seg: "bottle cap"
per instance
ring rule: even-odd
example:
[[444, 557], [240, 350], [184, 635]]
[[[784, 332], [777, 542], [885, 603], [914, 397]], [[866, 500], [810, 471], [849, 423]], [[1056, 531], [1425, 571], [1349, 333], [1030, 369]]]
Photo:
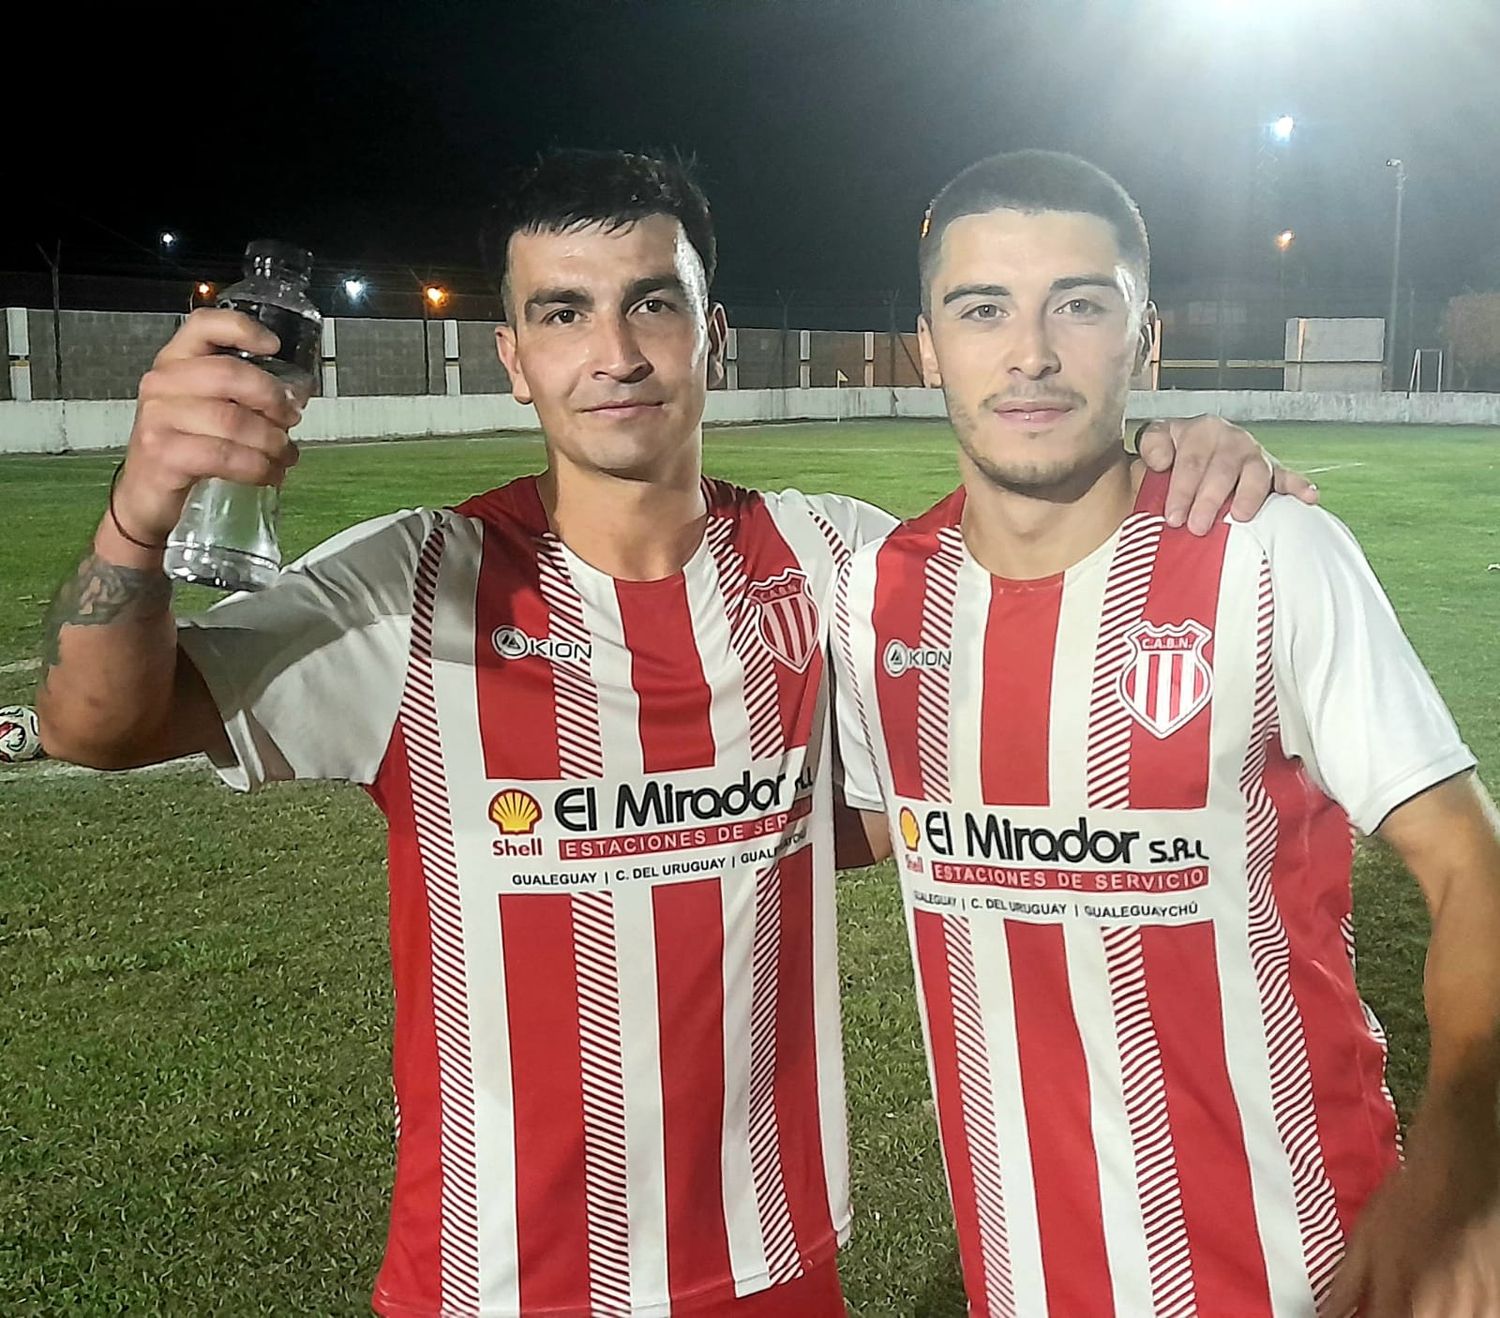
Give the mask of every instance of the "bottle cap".
[[265, 275], [279, 274], [306, 281], [311, 275], [313, 264], [312, 252], [295, 245], [275, 240], [258, 240], [248, 244], [245, 253], [245, 264], [247, 271]]

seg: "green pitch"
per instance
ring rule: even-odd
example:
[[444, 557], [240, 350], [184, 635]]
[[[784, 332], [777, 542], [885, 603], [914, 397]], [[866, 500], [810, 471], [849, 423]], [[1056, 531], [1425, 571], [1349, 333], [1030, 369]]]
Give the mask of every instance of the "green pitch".
[[[17, 1313], [364, 1314], [381, 1250], [393, 1166], [388, 1035], [390, 1011], [381, 819], [358, 789], [296, 785], [240, 799], [196, 769], [96, 778], [42, 764], [0, 770], [0, 980], [5, 988], [0, 1109], [0, 1306]], [[1500, 682], [1493, 661], [1500, 620], [1500, 559], [1500, 432], [1451, 429], [1264, 426], [1260, 436], [1287, 461], [1316, 473], [1326, 505], [1354, 528], [1491, 779], [1500, 777]], [[845, 877], [840, 896], [856, 1228], [842, 1267], [857, 1318], [963, 1313], [894, 879], [882, 868]], [[42, 610], [57, 580], [72, 568], [101, 510], [113, 456], [0, 457], [0, 703], [29, 699]], [[847, 423], [711, 431], [707, 469], [747, 484], [849, 492], [911, 515], [953, 486], [951, 439], [941, 424]], [[347, 524], [401, 506], [450, 503], [536, 467], [542, 452], [535, 437], [313, 448], [293, 475], [285, 502], [283, 547], [295, 554]], [[1425, 1045], [1419, 978], [1427, 922], [1416, 888], [1379, 845], [1362, 847], [1356, 876], [1362, 986], [1392, 1035], [1392, 1087], [1408, 1112], [1418, 1093]]]

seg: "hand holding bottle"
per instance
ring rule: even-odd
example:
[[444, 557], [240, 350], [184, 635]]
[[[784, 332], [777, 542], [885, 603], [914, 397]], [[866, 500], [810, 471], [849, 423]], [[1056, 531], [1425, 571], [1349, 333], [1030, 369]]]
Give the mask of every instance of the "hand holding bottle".
[[[212, 476], [193, 487], [168, 542], [162, 565], [167, 576], [229, 590], [256, 590], [271, 585], [279, 574], [281, 557], [277, 536], [279, 482], [237, 482], [232, 478]], [[323, 317], [307, 295], [313, 259], [307, 250], [273, 240], [250, 243], [244, 259], [244, 278], [222, 294], [219, 307], [252, 319], [272, 335], [276, 346], [264, 350], [235, 345], [222, 349], [247, 361], [290, 391], [292, 401], [304, 402], [314, 387]]]
[[270, 355], [280, 350], [277, 336], [249, 316], [230, 310], [206, 309], [194, 312], [159, 354], [140, 385], [136, 416], [114, 498], [114, 510], [123, 528], [137, 541], [165, 545], [195, 485], [209, 477], [250, 486], [277, 487], [299, 456], [288, 432], [301, 420], [303, 396], [294, 386], [241, 358]]

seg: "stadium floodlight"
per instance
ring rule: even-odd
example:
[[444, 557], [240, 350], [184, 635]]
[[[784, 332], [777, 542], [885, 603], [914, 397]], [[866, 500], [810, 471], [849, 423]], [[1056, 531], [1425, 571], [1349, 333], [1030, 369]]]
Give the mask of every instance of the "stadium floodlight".
[[205, 298], [209, 296], [213, 293], [213, 286], [209, 283], [201, 280], [196, 287], [196, 291], [199, 296]]
[[356, 276], [344, 278], [342, 286], [346, 297], [352, 302], [358, 302], [364, 295], [367, 290], [367, 284], [365, 280]]
[[171, 231], [162, 231], [159, 236], [159, 240], [163, 249], [168, 250], [175, 246], [178, 240], [178, 235]]
[[1275, 243], [1278, 249], [1284, 254], [1287, 252], [1294, 242], [1296, 236], [1294, 231], [1290, 229], [1286, 229], [1275, 236]]
[[448, 299], [448, 292], [440, 286], [429, 285], [424, 288], [424, 293], [427, 300], [434, 308], [442, 306]]
[[1296, 128], [1296, 122], [1293, 116], [1287, 114], [1279, 117], [1271, 125], [1270, 131], [1273, 137], [1279, 142], [1285, 143], [1290, 141]]

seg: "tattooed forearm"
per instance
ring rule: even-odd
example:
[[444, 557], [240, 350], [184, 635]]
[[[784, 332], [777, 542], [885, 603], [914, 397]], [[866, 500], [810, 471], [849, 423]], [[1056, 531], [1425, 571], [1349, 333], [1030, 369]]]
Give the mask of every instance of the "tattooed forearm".
[[158, 617], [170, 607], [172, 593], [170, 580], [159, 570], [131, 569], [106, 562], [91, 553], [83, 562], [74, 576], [59, 588], [46, 614], [43, 631], [43, 683], [49, 670], [60, 662], [60, 633], [64, 626], [106, 625], [122, 619]]

